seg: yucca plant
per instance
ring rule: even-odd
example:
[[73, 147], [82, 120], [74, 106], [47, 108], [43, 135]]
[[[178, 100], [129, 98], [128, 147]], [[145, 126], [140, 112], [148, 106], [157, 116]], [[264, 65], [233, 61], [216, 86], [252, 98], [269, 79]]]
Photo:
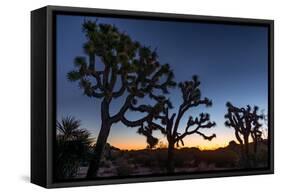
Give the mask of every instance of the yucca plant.
[[73, 117], [70, 116], [62, 118], [61, 122], [57, 122], [56, 126], [57, 130], [56, 141], [56, 178], [61, 179], [72, 178], [76, 176], [81, 162], [86, 161], [88, 157], [88, 153], [90, 145], [92, 144], [94, 139], [90, 137], [90, 133], [85, 129], [81, 127], [81, 121], [76, 119]]

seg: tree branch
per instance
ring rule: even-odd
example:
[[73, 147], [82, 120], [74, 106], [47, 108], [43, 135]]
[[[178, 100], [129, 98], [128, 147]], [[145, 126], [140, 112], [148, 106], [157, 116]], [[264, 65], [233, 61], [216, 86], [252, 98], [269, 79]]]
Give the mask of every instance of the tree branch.
[[123, 75], [121, 79], [121, 84], [122, 84], [119, 90], [115, 92], [113, 92], [112, 96], [114, 97], [112, 98], [117, 98], [121, 96], [125, 93], [127, 86], [127, 82], [126, 84], [125, 78]]
[[149, 119], [150, 115], [148, 113], [148, 115], [144, 117], [141, 119], [133, 121], [128, 120], [124, 115], [122, 116], [121, 121], [123, 124], [129, 127], [135, 127], [140, 126]]
[[111, 120], [112, 123], [115, 123], [121, 120], [124, 115], [129, 108], [131, 104], [131, 102], [133, 99], [133, 95], [128, 95], [125, 101], [125, 102], [118, 112], [119, 113], [117, 113], [113, 116], [112, 116], [110, 120]]
[[[215, 122], [211, 122], [208, 114], [201, 113], [199, 119], [196, 117], [194, 120], [193, 117], [190, 117], [187, 123], [187, 125], [185, 129], [185, 132], [178, 136], [176, 140], [179, 141], [179, 140], [184, 138], [186, 135], [190, 135], [195, 133], [200, 135], [204, 138], [207, 137], [215, 137], [214, 134], [211, 136], [207, 136], [198, 131], [200, 130], [198, 129], [206, 128], [210, 128], [216, 125], [216, 123]], [[197, 127], [191, 131], [188, 130], [192, 127], [195, 126]], [[207, 139], [209, 138], [205, 138]]]
[[208, 136], [204, 134], [199, 131], [196, 132], [196, 133], [201, 136], [205, 139], [210, 141], [217, 136], [215, 135], [217, 134], [213, 134], [209, 136]]

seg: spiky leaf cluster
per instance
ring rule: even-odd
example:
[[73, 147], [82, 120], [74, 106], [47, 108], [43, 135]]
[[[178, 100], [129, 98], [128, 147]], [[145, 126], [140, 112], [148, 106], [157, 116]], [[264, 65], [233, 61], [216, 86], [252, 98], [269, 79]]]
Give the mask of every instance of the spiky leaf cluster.
[[[158, 96], [153, 93], [157, 88], [164, 93], [168, 93], [168, 88], [176, 85], [173, 79], [174, 76], [168, 64], [160, 64], [156, 50], [143, 46], [138, 42], [131, 39], [131, 37], [124, 32], [120, 32], [117, 27], [109, 24], [98, 24], [97, 21], [85, 21], [83, 27], [83, 31], [87, 37], [87, 41], [84, 45], [84, 52], [89, 57], [76, 57], [74, 62], [77, 69], [68, 73], [68, 79], [72, 81], [78, 81], [86, 96], [101, 98], [105, 97], [110, 98], [116, 98], [122, 96], [126, 90], [133, 96], [141, 98], [148, 94], [149, 94], [152, 99]], [[95, 66], [98, 57], [103, 64], [103, 69], [99, 70]], [[118, 84], [117, 83], [118, 78], [122, 82]], [[91, 81], [93, 76], [96, 81]], [[119, 85], [119, 90], [116, 90], [117, 85]], [[162, 81], [164, 76], [165, 80]]]
[[[163, 94], [167, 94], [169, 88], [177, 84], [173, 81], [174, 75], [168, 64], [161, 64], [158, 59], [157, 51], [142, 45], [137, 41], [132, 40], [130, 36], [124, 32], [121, 32], [116, 26], [109, 24], [103, 24], [90, 20], [83, 23], [83, 31], [87, 40], [84, 45], [84, 50], [85, 56], [79, 56], [74, 59], [75, 69], [68, 73], [68, 80], [78, 82], [83, 92], [87, 96], [106, 100], [109, 105], [112, 100], [126, 95], [125, 103], [121, 106], [117, 114], [110, 116], [108, 122], [113, 123], [121, 121], [128, 126], [140, 126], [141, 123], [159, 111], [159, 102], [164, 98]], [[125, 113], [129, 110], [134, 111], [147, 112], [149, 115], [139, 120], [132, 122], [125, 118]], [[137, 105], [140, 99], [145, 98], [143, 97], [148, 96], [155, 101], [155, 105]]]

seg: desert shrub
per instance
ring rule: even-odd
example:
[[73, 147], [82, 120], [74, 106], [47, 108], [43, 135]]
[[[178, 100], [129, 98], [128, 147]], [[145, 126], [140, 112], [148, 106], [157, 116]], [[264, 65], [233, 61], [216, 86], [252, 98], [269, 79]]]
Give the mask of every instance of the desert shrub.
[[217, 149], [219, 150], [209, 151], [204, 151], [200, 152], [197, 156], [197, 160], [202, 161], [203, 161], [208, 164], [215, 164], [217, 168], [218, 167], [225, 168], [233, 167], [237, 166], [237, 163], [239, 159], [238, 154], [231, 150], [221, 149]]
[[111, 166], [111, 162], [109, 161], [104, 161], [103, 166], [103, 167], [108, 168], [112, 167]]
[[157, 167], [162, 170], [166, 169], [167, 157], [167, 149], [157, 149], [155, 155], [155, 159], [157, 162]]
[[132, 156], [134, 158], [134, 162], [137, 164], [144, 166], [149, 166], [151, 165], [151, 161], [152, 153], [151, 156], [146, 152], [140, 151], [138, 152], [134, 152]]
[[112, 153], [110, 158], [108, 159], [113, 161], [116, 160], [119, 156], [120, 158], [120, 153], [119, 153], [115, 152], [117, 153]]
[[179, 151], [177, 151], [175, 152], [174, 163], [175, 167], [179, 167], [180, 169], [180, 167], [184, 167], [184, 164], [185, 166], [187, 159], [188, 161], [187, 156], [187, 154]]
[[117, 168], [116, 167], [117, 173], [117, 175], [120, 176], [127, 176], [133, 173], [134, 170], [133, 165], [129, 164], [126, 160], [122, 159], [118, 159], [116, 162]]

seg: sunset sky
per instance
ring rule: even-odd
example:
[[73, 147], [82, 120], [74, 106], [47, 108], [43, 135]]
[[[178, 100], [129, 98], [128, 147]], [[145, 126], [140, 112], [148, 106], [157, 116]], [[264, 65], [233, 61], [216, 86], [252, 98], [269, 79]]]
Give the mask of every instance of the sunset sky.
[[[199, 23], [127, 19], [87, 17], [87, 19], [98, 20], [99, 23], [113, 24], [134, 39], [151, 48], [157, 48], [160, 63], [169, 63], [174, 72], [176, 81], [190, 80], [192, 75], [197, 74], [201, 82], [202, 97], [209, 97], [213, 102], [213, 106], [208, 108], [200, 107], [193, 109], [187, 113], [180, 124], [179, 129], [184, 129], [188, 116], [195, 116], [202, 112], [209, 112], [212, 120], [218, 124], [212, 129], [201, 130], [209, 134], [216, 133], [217, 137], [211, 141], [203, 140], [201, 136], [195, 135], [189, 136], [184, 139], [185, 145], [189, 147], [193, 146], [205, 149], [210, 149], [226, 145], [234, 138], [234, 130], [224, 126], [224, 115], [226, 111], [225, 102], [230, 101], [236, 106], [257, 105], [266, 113], [268, 108], [267, 102], [268, 96], [268, 60], [267, 27]], [[67, 73], [74, 69], [73, 61], [76, 56], [84, 56], [82, 46], [86, 40], [81, 28], [85, 17], [79, 16], [69, 16], [57, 15], [57, 119], [60, 120], [64, 116], [74, 116], [82, 121], [82, 127], [86, 128], [91, 132], [93, 137], [97, 137], [100, 127], [100, 100], [84, 96], [76, 83], [69, 82], [66, 78]], [[141, 149], [146, 147], [145, 137], [137, 134], [135, 128], [129, 128], [119, 123], [112, 126], [108, 141], [112, 145], [122, 149]], [[173, 104], [175, 113], [182, 100], [177, 88], [171, 90], [170, 98]], [[113, 102], [111, 106], [111, 113], [116, 113], [125, 98], [122, 98]], [[165, 145], [166, 139], [159, 133], [155, 134]], [[126, 116], [137, 119], [139, 115], [129, 112]]]

